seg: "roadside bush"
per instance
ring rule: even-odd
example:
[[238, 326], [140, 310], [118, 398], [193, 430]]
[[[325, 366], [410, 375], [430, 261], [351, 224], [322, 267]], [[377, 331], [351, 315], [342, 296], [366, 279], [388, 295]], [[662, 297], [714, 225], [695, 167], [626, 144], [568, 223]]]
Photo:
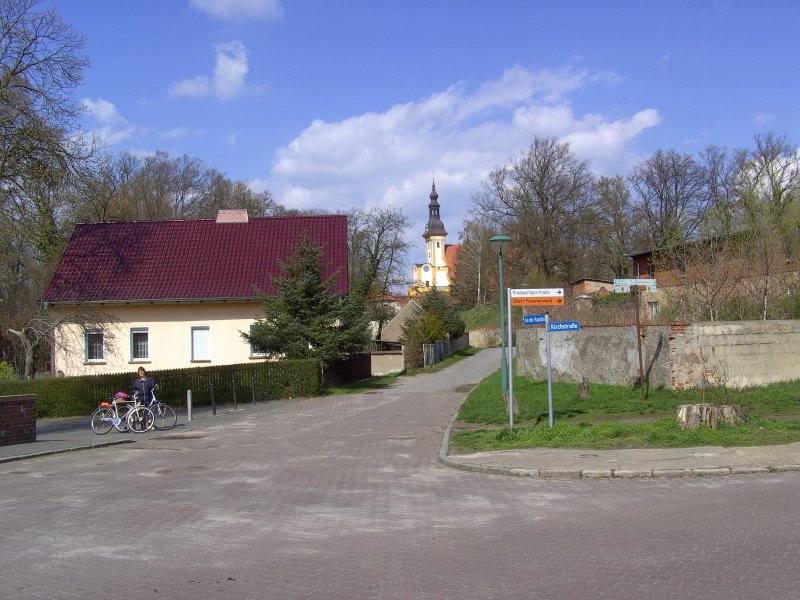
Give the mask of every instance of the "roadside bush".
[[[286, 360], [278, 361], [154, 371], [150, 373], [159, 385], [158, 398], [174, 406], [185, 405], [186, 390], [192, 389], [193, 406], [208, 406], [211, 402], [211, 390], [213, 385], [215, 402], [222, 404], [232, 403], [234, 392], [238, 402], [250, 401], [255, 393], [256, 400], [269, 400], [320, 395], [323, 386], [321, 363], [317, 360]], [[91, 413], [101, 401], [107, 400], [117, 391], [129, 392], [135, 375], [131, 372], [101, 375], [24, 380], [0, 380], [0, 395], [37, 394], [37, 418], [85, 415]]]

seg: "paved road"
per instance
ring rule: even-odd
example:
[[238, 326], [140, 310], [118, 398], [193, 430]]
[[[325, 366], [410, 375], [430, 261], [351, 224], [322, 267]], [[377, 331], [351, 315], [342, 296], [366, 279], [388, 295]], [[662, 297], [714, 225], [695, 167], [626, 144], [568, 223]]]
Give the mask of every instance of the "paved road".
[[489, 350], [439, 373], [403, 379], [393, 388], [375, 393], [289, 402], [205, 428], [173, 432], [124, 445], [0, 464], [0, 598], [218, 599], [227, 598], [483, 599], [488, 598], [686, 598], [797, 599], [800, 567], [800, 472], [690, 479], [554, 480], [497, 476], [453, 470], [436, 461], [443, 432], [466, 389], [497, 367], [497, 353]]

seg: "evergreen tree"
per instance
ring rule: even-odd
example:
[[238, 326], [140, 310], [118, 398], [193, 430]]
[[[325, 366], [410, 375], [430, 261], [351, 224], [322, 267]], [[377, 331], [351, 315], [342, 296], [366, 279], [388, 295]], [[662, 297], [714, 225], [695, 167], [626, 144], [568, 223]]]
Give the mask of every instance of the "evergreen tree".
[[241, 333], [258, 351], [291, 359], [317, 358], [326, 366], [334, 361], [365, 350], [369, 341], [369, 333], [367, 316], [358, 298], [343, 298], [332, 291], [338, 272], [324, 280], [324, 263], [321, 249], [313, 244], [308, 235], [304, 234], [299, 239], [288, 262], [280, 264], [281, 276], [274, 278], [272, 282], [278, 292], [273, 296], [262, 295], [264, 317], [257, 319], [249, 334]]

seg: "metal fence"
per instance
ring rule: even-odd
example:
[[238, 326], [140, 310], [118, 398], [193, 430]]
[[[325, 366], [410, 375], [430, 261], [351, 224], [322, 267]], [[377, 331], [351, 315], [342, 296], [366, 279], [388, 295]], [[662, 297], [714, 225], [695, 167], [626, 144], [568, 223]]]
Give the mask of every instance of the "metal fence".
[[423, 344], [423, 354], [424, 368], [438, 363], [454, 353], [469, 347], [469, 335], [467, 333], [456, 339], [441, 341], [430, 344]]

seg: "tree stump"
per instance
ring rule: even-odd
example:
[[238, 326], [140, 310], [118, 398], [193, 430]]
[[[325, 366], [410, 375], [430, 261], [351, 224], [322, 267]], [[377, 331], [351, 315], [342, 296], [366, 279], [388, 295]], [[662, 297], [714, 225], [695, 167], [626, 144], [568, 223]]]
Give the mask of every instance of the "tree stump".
[[709, 404], [686, 404], [679, 407], [677, 413], [677, 422], [683, 430], [696, 428], [702, 425], [715, 429], [721, 424], [731, 426], [735, 426], [738, 420], [746, 418], [739, 407], [735, 405], [729, 405], [713, 406]]

